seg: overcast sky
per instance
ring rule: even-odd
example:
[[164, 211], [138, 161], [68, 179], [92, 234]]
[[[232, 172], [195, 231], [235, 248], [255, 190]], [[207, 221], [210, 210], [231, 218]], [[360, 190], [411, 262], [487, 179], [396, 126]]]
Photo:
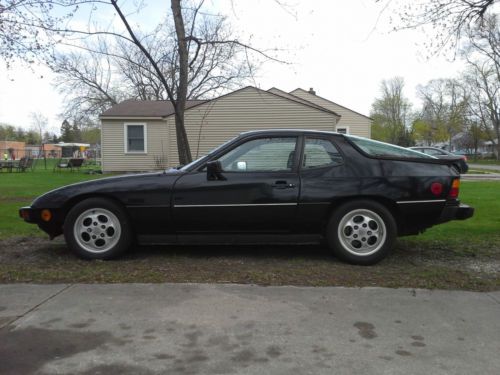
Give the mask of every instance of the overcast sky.
[[[263, 49], [277, 47], [284, 50], [277, 55], [291, 64], [265, 63], [255, 80], [255, 84], [262, 89], [268, 89], [274, 86], [287, 91], [300, 87], [307, 89], [313, 87], [318, 95], [368, 115], [373, 101], [377, 97], [381, 80], [401, 75], [406, 80], [406, 94], [417, 106], [416, 87], [434, 78], [453, 77], [463, 68], [460, 61], [453, 62], [444, 57], [434, 57], [427, 59], [424, 43], [427, 37], [422, 31], [389, 32], [392, 27], [388, 21], [391, 11], [381, 12], [381, 6], [373, 0], [340, 1], [336, 0], [288, 1], [289, 8], [282, 8], [273, 0], [219, 0], [212, 0], [207, 6], [227, 15], [236, 33], [244, 39], [251, 37], [252, 44]], [[53, 75], [46, 69], [39, 67], [33, 71], [19, 66], [8, 71], [0, 64], [0, 122], [30, 128], [30, 112], [39, 112], [49, 117], [51, 131], [58, 131], [62, 120], [59, 116], [64, 98], [58, 95], [52, 83]], [[137, 22], [152, 25], [170, 2], [149, 0], [149, 5], [138, 17]]]

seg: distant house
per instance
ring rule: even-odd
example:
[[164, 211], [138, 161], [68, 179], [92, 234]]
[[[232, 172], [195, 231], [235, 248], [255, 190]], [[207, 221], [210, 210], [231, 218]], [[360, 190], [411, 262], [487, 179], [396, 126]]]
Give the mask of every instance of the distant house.
[[40, 158], [44, 156], [48, 158], [57, 158], [61, 156], [61, 148], [56, 144], [43, 144], [43, 150], [41, 145], [26, 145], [25, 150], [27, 156], [34, 158]]
[[[474, 144], [471, 138], [470, 133], [465, 132], [461, 132], [456, 134], [451, 138], [451, 143], [450, 141], [438, 142], [431, 144], [427, 144], [424, 142], [417, 142], [417, 146], [431, 146], [443, 149], [452, 152], [456, 152], [462, 154], [473, 155], [475, 151], [476, 151], [479, 156], [490, 158], [495, 158], [497, 153], [496, 146], [498, 140], [480, 140], [477, 146], [477, 150], [474, 149]], [[450, 142], [452, 147], [450, 149]]]
[[25, 142], [13, 141], [0, 141], [0, 155], [3, 160], [6, 157], [8, 159], [19, 159], [25, 156]]
[[[266, 91], [250, 86], [210, 100], [189, 100], [186, 105], [185, 118], [185, 125], [193, 158], [201, 157], [215, 147], [243, 132], [256, 129], [289, 128], [335, 131], [367, 137], [371, 136], [371, 119], [347, 108], [316, 95], [313, 90], [307, 91], [298, 89], [288, 93], [275, 88]], [[101, 151], [103, 172], [126, 172], [152, 170], [178, 165], [174, 112], [172, 104], [168, 101], [145, 101], [127, 100], [112, 107], [101, 115], [102, 128]]]

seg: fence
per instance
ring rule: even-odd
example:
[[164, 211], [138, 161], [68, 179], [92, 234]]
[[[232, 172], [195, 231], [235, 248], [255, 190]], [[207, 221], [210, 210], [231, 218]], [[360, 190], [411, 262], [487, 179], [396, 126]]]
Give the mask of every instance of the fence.
[[43, 158], [54, 159], [62, 157], [61, 150], [62, 149], [42, 150], [42, 151], [38, 148], [30, 148], [20, 149], [6, 148], [8, 149], [2, 148], [4, 149], [0, 149], [0, 158], [3, 160], [7, 159], [8, 160], [18, 160], [24, 157], [36, 159]]

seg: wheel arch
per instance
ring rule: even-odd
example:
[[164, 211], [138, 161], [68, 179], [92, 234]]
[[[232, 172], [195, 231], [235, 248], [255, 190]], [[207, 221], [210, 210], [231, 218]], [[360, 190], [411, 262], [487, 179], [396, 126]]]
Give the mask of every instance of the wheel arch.
[[324, 220], [323, 226], [324, 232], [326, 229], [326, 227], [329, 220], [336, 208], [348, 202], [359, 200], [370, 200], [378, 203], [385, 207], [392, 215], [396, 223], [398, 233], [403, 230], [404, 224], [401, 213], [396, 203], [392, 200], [388, 198], [380, 196], [372, 195], [352, 195], [354, 196], [349, 196], [338, 198], [332, 200], [328, 209], [327, 214]]
[[[135, 241], [135, 232], [130, 215], [124, 204], [114, 197], [104, 194], [81, 194], [65, 202], [64, 209], [64, 219], [62, 227], [66, 243], [71, 250], [79, 257], [85, 259], [111, 259], [126, 251], [132, 246]], [[94, 209], [110, 210], [110, 214], [114, 214], [121, 228], [119, 235], [112, 241], [109, 248], [104, 248], [100, 251], [96, 252], [85, 247], [75, 235], [74, 226], [77, 221], [81, 217], [82, 213]], [[94, 246], [102, 246], [106, 244], [100, 245], [95, 244]], [[101, 232], [100, 236], [105, 237]], [[114, 237], [114, 234], [107, 234]], [[94, 226], [98, 224], [94, 222]]]
[[123, 208], [124, 212], [126, 213], [129, 220], [132, 224], [131, 218], [125, 205], [120, 200], [113, 196], [108, 194], [102, 193], [87, 193], [85, 194], [78, 195], [71, 198], [64, 203], [62, 207], [62, 222], [64, 222], [66, 217], [68, 213], [71, 209], [73, 207], [77, 204], [87, 199], [94, 198], [101, 198], [109, 200]]

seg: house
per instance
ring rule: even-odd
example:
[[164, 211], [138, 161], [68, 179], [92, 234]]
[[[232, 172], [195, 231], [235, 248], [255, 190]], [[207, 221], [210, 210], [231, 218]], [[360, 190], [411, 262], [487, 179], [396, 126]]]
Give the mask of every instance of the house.
[[[370, 137], [371, 119], [356, 112], [316, 95], [313, 90], [307, 91], [298, 89], [288, 93], [275, 88], [266, 91], [249, 86], [211, 100], [189, 100], [186, 105], [185, 118], [185, 126], [193, 158], [195, 159], [205, 154], [215, 147], [245, 131], [261, 129], [280, 128], [295, 128], [342, 132], [361, 136]], [[144, 171], [164, 168], [178, 164], [174, 111], [172, 104], [168, 101], [146, 101], [126, 100], [105, 111], [100, 117], [102, 124], [101, 143], [102, 167], [104, 172], [121, 172]]]
[[43, 144], [43, 150], [41, 145], [26, 145], [25, 150], [27, 156], [34, 158], [42, 158], [45, 152], [45, 157], [50, 158], [59, 158], [61, 155], [61, 149], [58, 145], [54, 144]]
[[460, 132], [452, 136], [451, 141], [437, 142], [430, 144], [421, 141], [417, 142], [417, 146], [430, 146], [446, 150], [455, 153], [473, 156], [475, 152], [477, 152], [476, 156], [488, 158], [496, 158], [497, 151], [496, 146], [499, 140], [479, 140], [477, 146], [477, 150], [474, 149], [475, 145], [470, 133], [466, 132]]
[[10, 159], [19, 159], [25, 156], [25, 142], [15, 141], [7, 141], [3, 140], [5, 141], [0, 141], [0, 155], [3, 160], [5, 158]]

